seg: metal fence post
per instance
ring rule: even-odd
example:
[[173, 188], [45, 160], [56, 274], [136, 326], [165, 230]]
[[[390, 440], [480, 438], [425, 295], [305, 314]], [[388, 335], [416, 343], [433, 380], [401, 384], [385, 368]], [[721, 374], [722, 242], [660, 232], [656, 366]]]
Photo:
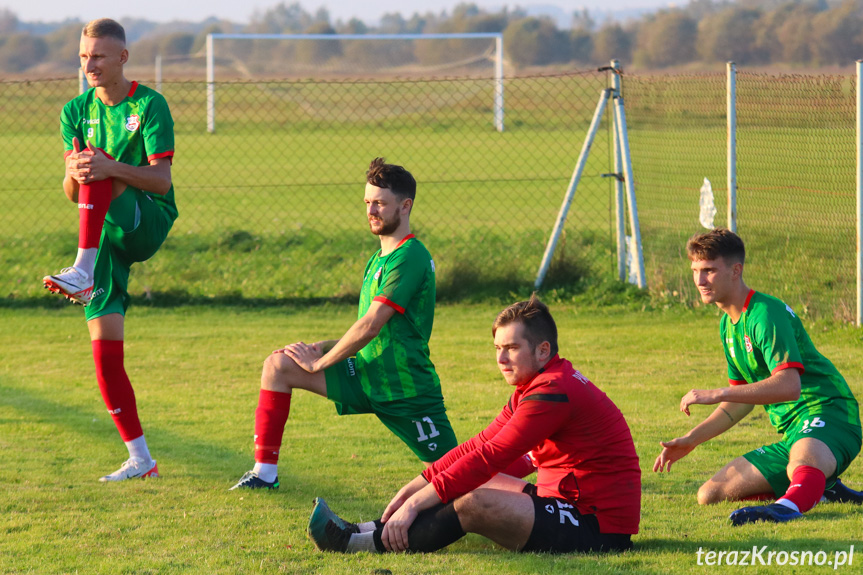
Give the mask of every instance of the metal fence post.
[[157, 54], [155, 58], [155, 77], [156, 91], [162, 94], [162, 59], [161, 54]]
[[[627, 248], [626, 239], [624, 192], [624, 183], [620, 176], [624, 173], [621, 143], [616, 125], [618, 116], [612, 114], [613, 130], [615, 184], [615, 212], [617, 249], [618, 276], [620, 281], [626, 281], [626, 252]], [[614, 92], [614, 97], [622, 97], [622, 85], [620, 77], [620, 64], [618, 60], [611, 60], [612, 74], [612, 85]]]
[[495, 63], [494, 120], [495, 128], [500, 132], [504, 132], [504, 82], [503, 55], [503, 37], [501, 33], [495, 39], [496, 58]]
[[863, 60], [857, 60], [856, 65], [857, 82], [856, 89], [856, 205], [857, 212], [856, 214], [857, 292], [856, 324], [858, 327], [863, 326], [863, 87], [861, 83], [863, 79]]
[[635, 247], [633, 255], [633, 264], [636, 268], [637, 286], [642, 289], [647, 288], [645, 273], [643, 251], [635, 190], [635, 186], [624, 106], [624, 100], [621, 95], [614, 99], [614, 110], [616, 123], [615, 127], [618, 137], [623, 158], [624, 175], [627, 203], [629, 210], [630, 229]]
[[215, 132], [215, 86], [214, 49], [213, 34], [208, 34], [206, 41], [207, 88], [207, 130], [210, 134]]
[[736, 170], [736, 129], [737, 125], [736, 116], [736, 68], [735, 63], [730, 61], [727, 65], [727, 189], [727, 228], [736, 234], [737, 228], [737, 193]]

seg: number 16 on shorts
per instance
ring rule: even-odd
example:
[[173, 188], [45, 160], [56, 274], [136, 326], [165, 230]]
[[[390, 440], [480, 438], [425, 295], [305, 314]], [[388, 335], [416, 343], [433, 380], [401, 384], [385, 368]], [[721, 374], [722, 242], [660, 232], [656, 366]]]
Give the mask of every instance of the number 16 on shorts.
[[819, 417], [815, 417], [810, 420], [805, 420], [801, 429], [801, 433], [809, 433], [815, 428], [821, 428], [826, 426], [826, 422], [822, 421]]

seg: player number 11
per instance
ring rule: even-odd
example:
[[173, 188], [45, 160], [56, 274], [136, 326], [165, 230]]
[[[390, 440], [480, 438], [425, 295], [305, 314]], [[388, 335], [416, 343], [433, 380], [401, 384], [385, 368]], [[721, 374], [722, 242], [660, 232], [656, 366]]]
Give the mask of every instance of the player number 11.
[[[417, 441], [421, 442], [439, 436], [440, 432], [436, 429], [432, 420], [430, 417], [423, 417], [421, 421], [414, 421], [417, 427], [419, 435]], [[427, 422], [430, 428], [430, 432], [427, 436], [423, 428], [423, 422]]]

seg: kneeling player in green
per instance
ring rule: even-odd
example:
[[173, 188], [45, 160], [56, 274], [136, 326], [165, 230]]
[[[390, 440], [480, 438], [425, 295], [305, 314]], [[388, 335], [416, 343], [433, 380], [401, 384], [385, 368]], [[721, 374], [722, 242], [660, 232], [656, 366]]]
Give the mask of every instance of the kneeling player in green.
[[439, 379], [429, 355], [428, 343], [433, 327], [435, 300], [435, 265], [427, 249], [410, 231], [409, 220], [416, 193], [416, 181], [404, 167], [384, 163], [383, 157], [372, 162], [366, 175], [365, 202], [370, 231], [380, 237], [381, 249], [373, 255], [366, 266], [360, 297], [358, 319], [339, 340], [291, 344], [269, 356], [264, 365], [258, 406], [255, 415], [255, 465], [233, 488], [278, 488], [277, 464], [293, 390], [305, 389], [333, 401], [340, 415], [373, 413], [424, 462], [430, 464], [458, 444], [445, 410]]
[[690, 238], [687, 248], [694, 280], [704, 303], [715, 303], [726, 314], [721, 318], [720, 331], [726, 357], [730, 387], [706, 390], [691, 390], [681, 399], [680, 410], [689, 415], [689, 406], [696, 404], [720, 404], [711, 415], [684, 436], [661, 444], [663, 448], [654, 465], [654, 472], [668, 469], [700, 444], [728, 430], [758, 405], [763, 405], [771, 423], [782, 437], [779, 442], [761, 447], [731, 461], [698, 490], [698, 503], [707, 504], [728, 500], [779, 498], [774, 504], [744, 507], [732, 513], [730, 519], [736, 525], [759, 521], [783, 522], [798, 518], [821, 500], [862, 504], [863, 493], [848, 489], [838, 478], [849, 466], [861, 449], [861, 427], [858, 405], [845, 380], [831, 362], [817, 351], [799, 319], [790, 307], [776, 298], [751, 290], [743, 281], [745, 250], [742, 240], [734, 233], [723, 228]]
[[101, 482], [158, 476], [158, 469], [149, 452], [138, 417], [135, 395], [124, 367], [124, 317], [130, 301], [127, 289], [131, 264], [149, 259], [161, 246], [177, 216], [171, 173], [174, 144], [173, 121], [166, 101], [160, 94], [125, 77], [123, 68], [128, 59], [124, 28], [111, 19], [98, 19], [83, 27], [80, 45], [80, 61], [91, 89], [66, 104], [61, 115], [61, 128], [65, 147], [66, 169], [63, 188], [67, 198], [79, 205], [79, 242], [76, 260], [72, 266], [42, 279], [46, 288], [86, 307], [85, 314], [92, 345], [97, 378], [104, 401], [129, 452], [129, 458], [118, 470], [102, 477]]

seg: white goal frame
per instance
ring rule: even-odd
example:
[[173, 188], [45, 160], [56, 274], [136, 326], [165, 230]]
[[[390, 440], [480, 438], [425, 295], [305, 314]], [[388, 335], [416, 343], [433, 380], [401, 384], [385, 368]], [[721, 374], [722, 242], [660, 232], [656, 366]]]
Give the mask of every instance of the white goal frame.
[[207, 85], [207, 131], [214, 134], [216, 129], [215, 78], [215, 41], [222, 39], [241, 39], [284, 40], [288, 39], [307, 40], [351, 40], [424, 40], [447, 39], [495, 39], [493, 123], [494, 128], [500, 132], [504, 132], [504, 108], [503, 33], [446, 33], [424, 34], [220, 34], [207, 34], [206, 45]]

